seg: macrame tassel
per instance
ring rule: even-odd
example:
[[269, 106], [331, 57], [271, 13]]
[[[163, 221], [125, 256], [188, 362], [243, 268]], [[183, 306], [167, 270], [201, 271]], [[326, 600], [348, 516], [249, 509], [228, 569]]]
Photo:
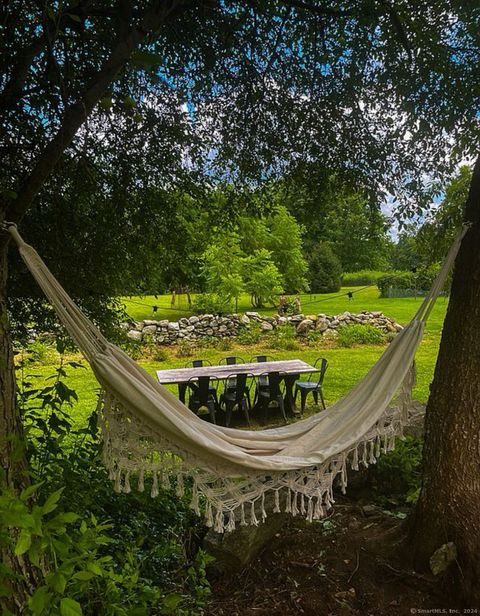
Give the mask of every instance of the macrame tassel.
[[387, 447], [388, 451], [393, 451], [395, 448], [396, 441], [395, 434], [392, 434], [390, 437]]
[[341, 488], [342, 494], [346, 494], [347, 480], [347, 476], [346, 463], [344, 463], [341, 470], [341, 479], [340, 477]]
[[158, 496], [159, 494], [158, 481], [157, 472], [153, 471], [153, 481], [151, 491], [151, 497], [154, 498]]
[[300, 512], [303, 516], [304, 515], [306, 514], [305, 499], [303, 492], [301, 495], [300, 502]]
[[162, 487], [166, 490], [170, 490], [171, 488], [171, 484], [168, 470], [164, 470], [162, 473]]
[[236, 527], [235, 516], [234, 511], [230, 511], [229, 513], [229, 517], [228, 522], [225, 528], [226, 532], [232, 532]]
[[265, 522], [267, 515], [265, 508], [265, 493], [262, 493], [261, 502], [261, 513], [262, 521]]
[[177, 475], [176, 494], [180, 498], [184, 496], [184, 491], [185, 493], [184, 486], [184, 482], [183, 475], [180, 471]]
[[207, 527], [211, 528], [213, 525], [213, 518], [212, 505], [210, 501], [207, 502], [207, 503], [205, 519], [205, 523]]
[[250, 520], [250, 524], [256, 526], [258, 526], [259, 523], [255, 513], [255, 502], [252, 502], [251, 505]]
[[247, 526], [246, 518], [245, 516], [245, 512], [244, 503], [242, 503], [241, 506], [241, 518], [240, 525], [243, 526]]
[[121, 469], [117, 469], [116, 475], [115, 478], [114, 488], [115, 492], [120, 493], [122, 489], [121, 484]]
[[274, 501], [274, 506], [273, 513], [280, 513], [280, 505], [279, 490], [275, 490]]
[[365, 441], [363, 445], [362, 462], [363, 466], [366, 468], [368, 467], [367, 454], [367, 444]]
[[115, 481], [116, 477], [116, 473], [113, 466], [110, 466], [108, 476], [110, 481]]
[[358, 471], [359, 469], [359, 464], [358, 447], [355, 447], [353, 454], [351, 465], [352, 470]]
[[374, 454], [375, 444], [372, 440], [370, 443], [370, 447], [369, 464], [376, 464], [376, 459]]
[[190, 505], [191, 509], [198, 515], [200, 515], [199, 501], [199, 497], [197, 484], [194, 480], [194, 482], [192, 490], [192, 497]]
[[298, 509], [298, 492], [294, 492], [292, 499], [291, 515], [294, 517], [298, 514], [299, 510]]
[[223, 534], [224, 530], [224, 520], [223, 507], [219, 506], [216, 513], [214, 531], [220, 534]]
[[381, 437], [379, 436], [378, 435], [375, 444], [375, 457], [378, 458], [380, 457], [382, 450], [382, 448]]
[[129, 493], [131, 492], [131, 488], [129, 476], [130, 476], [130, 472], [128, 470], [125, 475], [125, 479], [123, 488], [123, 492], [128, 494]]
[[291, 498], [291, 492], [289, 487], [287, 490], [286, 497], [286, 501], [285, 512], [287, 513], [291, 513], [292, 509]]
[[313, 498], [311, 497], [308, 498], [307, 513], [307, 520], [310, 522], [314, 521], [313, 520], [314, 509]]
[[313, 519], [317, 520], [323, 518], [325, 514], [325, 513], [322, 506], [322, 497], [318, 496], [316, 500], [313, 516]]
[[144, 492], [144, 469], [142, 469], [139, 474], [137, 489], [140, 492]]
[[328, 510], [330, 508], [331, 504], [331, 500], [330, 495], [328, 490], [327, 490], [324, 497], [323, 496], [323, 501], [325, 505], [326, 510]]

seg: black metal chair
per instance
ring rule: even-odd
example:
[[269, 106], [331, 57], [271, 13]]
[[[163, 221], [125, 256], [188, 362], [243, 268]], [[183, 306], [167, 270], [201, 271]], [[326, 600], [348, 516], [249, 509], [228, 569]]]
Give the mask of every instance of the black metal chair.
[[215, 417], [218, 406], [217, 390], [214, 387], [214, 394], [212, 391], [212, 379], [208, 376], [202, 376], [190, 379], [187, 383], [189, 390], [188, 408], [198, 414], [198, 411], [202, 408], [207, 408], [211, 420], [215, 425], [216, 421]]
[[[236, 407], [239, 410], [243, 411], [248, 425], [250, 425], [248, 410], [250, 406], [250, 390], [253, 381], [248, 381], [254, 377], [246, 373], [240, 374], [233, 374], [228, 377], [224, 391], [220, 396], [220, 407], [224, 409], [226, 414], [225, 423], [227, 427], [230, 425], [232, 413]], [[234, 381], [235, 385], [231, 386], [227, 383]]]
[[224, 364], [228, 365], [232, 365], [245, 363], [245, 361], [243, 358], [236, 356], [228, 356], [224, 358], [223, 358], [219, 361], [219, 365], [224, 365]]
[[[258, 378], [254, 396], [254, 406], [258, 399], [258, 393], [259, 389], [264, 388], [268, 386], [268, 376], [260, 375]], [[275, 361], [273, 357], [268, 355], [258, 355], [250, 358], [250, 363], [262, 363], [266, 362]]]
[[[189, 368], [191, 367], [196, 368], [206, 366], [211, 366], [212, 362], [206, 359], [195, 359], [185, 364], [185, 368]], [[217, 389], [217, 385], [210, 384], [210, 390], [215, 399], [217, 405], [218, 407]]]
[[266, 415], [269, 404], [274, 403], [279, 407], [286, 424], [287, 420], [284, 401], [285, 387], [284, 378], [286, 373], [278, 372], [269, 372], [261, 375], [258, 377], [266, 377], [266, 386], [259, 387], [257, 384], [257, 407], [264, 410], [265, 414]]
[[195, 359], [190, 362], [185, 363], [185, 368], [193, 367], [196, 368], [196, 367], [211, 366], [212, 364], [209, 360], [203, 359]]
[[[312, 393], [316, 404], [318, 405], [318, 398], [319, 394], [324, 410], [326, 407], [323, 392], [323, 382], [328, 365], [328, 361], [324, 358], [319, 358], [314, 362], [314, 367], [317, 367], [320, 363], [320, 372], [313, 372], [308, 374], [308, 379], [304, 381], [297, 381], [295, 388], [295, 401], [296, 401], [298, 392], [300, 391], [301, 397], [301, 411], [304, 411], [306, 400], [309, 393]], [[314, 379], [318, 374], [318, 379]]]

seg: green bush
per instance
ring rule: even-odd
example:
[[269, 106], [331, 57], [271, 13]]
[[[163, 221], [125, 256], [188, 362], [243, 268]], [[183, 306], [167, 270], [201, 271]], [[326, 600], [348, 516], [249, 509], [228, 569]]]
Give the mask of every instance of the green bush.
[[421, 484], [422, 440], [408, 436], [402, 440], [397, 438], [395, 450], [379, 458], [376, 465], [372, 470], [372, 482], [377, 501], [384, 505], [391, 505], [415, 503], [419, 495]]
[[439, 271], [439, 266], [430, 266], [429, 268], [421, 269], [415, 273], [411, 272], [398, 272], [395, 274], [390, 274], [382, 277], [377, 280], [377, 285], [380, 291], [380, 297], [391, 297], [391, 290], [401, 290], [407, 292], [402, 295], [413, 295], [428, 291], [431, 287]]
[[254, 344], [258, 343], [261, 338], [263, 333], [259, 324], [255, 322], [251, 322], [249, 326], [242, 326], [239, 328], [236, 340], [239, 344], [248, 345]]
[[196, 345], [189, 341], [182, 339], [177, 342], [177, 349], [176, 353], [177, 357], [190, 357], [194, 355], [196, 349]]
[[232, 302], [225, 299], [214, 293], [203, 293], [195, 296], [192, 306], [192, 308], [196, 314], [227, 314], [232, 312]]
[[351, 347], [356, 345], [375, 344], [380, 344], [385, 342], [386, 338], [384, 333], [373, 325], [367, 324], [358, 324], [354, 325], [347, 325], [339, 327], [337, 341], [340, 347]]
[[341, 278], [342, 282], [342, 286], [363, 286], [377, 283], [379, 279], [400, 274], [403, 272], [394, 271], [388, 272], [376, 270], [359, 270], [361, 271], [343, 273]]
[[[201, 612], [210, 591], [204, 572], [210, 557], [194, 546], [201, 526], [188, 507], [188, 496], [180, 500], [172, 490], [163, 490], [155, 500], [147, 493], [116, 494], [101, 462], [101, 446], [98, 438], [97, 415], [93, 412], [86, 425], [79, 429], [73, 427], [70, 408], [78, 401], [77, 393], [65, 383], [66, 367], [79, 368], [74, 362], [61, 362], [45, 388], [36, 387], [36, 376], [21, 382], [20, 392], [33, 486], [18, 497], [5, 491], [0, 495], [0, 549], [11, 548], [19, 555], [27, 554], [36, 572], [37, 583], [29, 598], [26, 615], [73, 614], [88, 616], [112, 616], [122, 614], [176, 614], [180, 616]], [[8, 614], [8, 599], [14, 573], [3, 567], [0, 584], [0, 610]], [[36, 493], [35, 504], [27, 502]]]
[[283, 325], [269, 333], [267, 344], [269, 348], [292, 351], [300, 349], [300, 345], [295, 333], [295, 328], [290, 325]]

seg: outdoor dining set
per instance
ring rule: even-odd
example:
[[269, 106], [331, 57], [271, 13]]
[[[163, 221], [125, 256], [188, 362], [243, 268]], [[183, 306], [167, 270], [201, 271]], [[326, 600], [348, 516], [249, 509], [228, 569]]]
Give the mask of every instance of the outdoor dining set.
[[241, 413], [249, 426], [251, 411], [265, 418], [269, 407], [277, 406], [286, 424], [288, 415], [298, 416], [300, 412], [296, 409], [296, 401], [299, 393], [301, 412], [304, 411], [308, 394], [311, 393], [316, 405], [320, 399], [324, 410], [323, 382], [328, 363], [326, 359], [320, 357], [311, 365], [301, 360], [276, 360], [266, 355], [257, 355], [247, 362], [240, 357], [232, 356], [224, 357], [217, 366], [204, 359], [195, 359], [183, 368], [156, 371], [158, 380], [162, 384], [178, 384], [179, 399], [195, 413], [205, 410], [208, 418], [212, 423], [222, 422], [229, 427], [234, 412]]

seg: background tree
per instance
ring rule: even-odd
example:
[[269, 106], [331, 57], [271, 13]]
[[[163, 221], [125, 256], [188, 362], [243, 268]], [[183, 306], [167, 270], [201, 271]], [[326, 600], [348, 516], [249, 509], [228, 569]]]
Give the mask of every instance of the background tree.
[[320, 240], [310, 251], [309, 256], [309, 267], [310, 287], [311, 293], [326, 293], [335, 292], [340, 289], [341, 283], [342, 268], [339, 259], [333, 251], [329, 243]]
[[274, 263], [271, 252], [264, 248], [255, 251], [244, 259], [245, 283], [246, 290], [250, 294], [252, 301], [252, 305], [257, 308], [262, 307], [265, 303], [269, 303], [273, 305], [277, 305], [277, 296], [282, 293], [284, 282], [283, 278]]

